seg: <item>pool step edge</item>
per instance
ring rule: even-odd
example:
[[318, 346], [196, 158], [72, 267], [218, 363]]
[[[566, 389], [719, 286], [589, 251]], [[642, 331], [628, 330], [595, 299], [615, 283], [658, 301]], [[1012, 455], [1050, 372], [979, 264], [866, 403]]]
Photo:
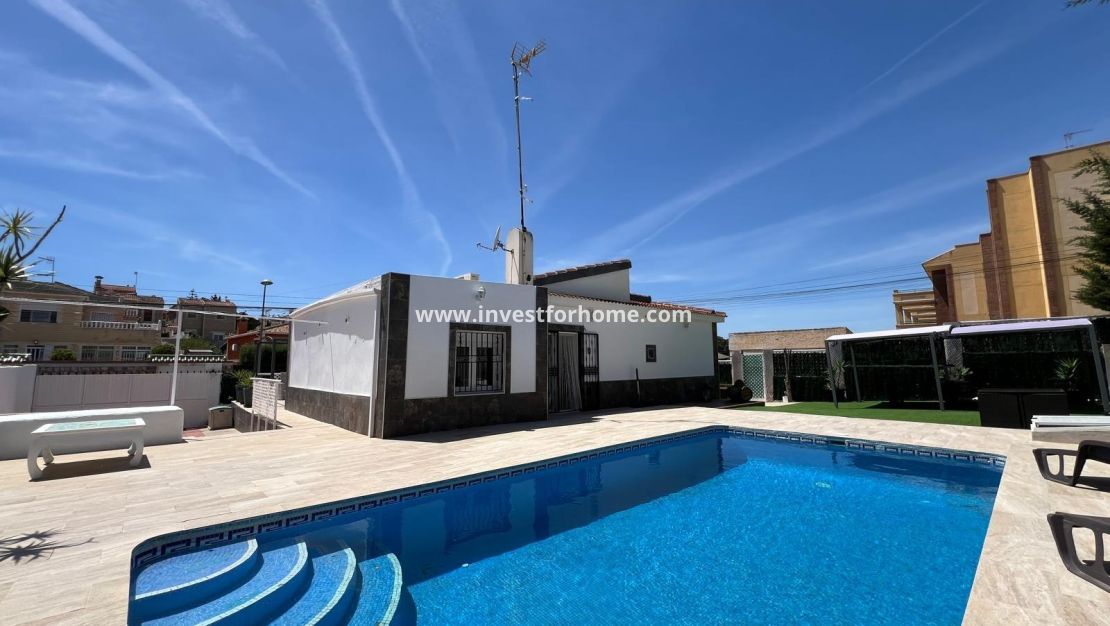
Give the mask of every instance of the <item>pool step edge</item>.
[[[190, 581], [173, 586], [135, 595], [133, 609], [137, 616], [148, 616], [153, 612], [166, 613], [184, 609], [191, 605], [207, 602], [219, 596], [221, 591], [241, 585], [256, 573], [261, 564], [260, 552], [257, 540], [252, 538], [243, 543], [245, 551], [237, 559], [214, 572], [209, 573]], [[166, 561], [172, 561], [172, 557]]]

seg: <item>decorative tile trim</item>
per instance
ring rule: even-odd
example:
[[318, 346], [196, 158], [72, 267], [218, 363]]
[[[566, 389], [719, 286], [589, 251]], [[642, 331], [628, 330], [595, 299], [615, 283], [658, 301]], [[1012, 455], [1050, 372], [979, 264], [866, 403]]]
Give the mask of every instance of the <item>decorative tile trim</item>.
[[540, 461], [383, 492], [210, 526], [185, 530], [153, 537], [142, 542], [131, 552], [132, 575], [151, 563], [187, 550], [211, 547], [222, 544], [266, 535], [277, 531], [401, 502], [406, 502], [472, 486], [627, 453], [662, 444], [714, 435], [773, 440], [802, 445], [842, 447], [851, 450], [902, 455], [1004, 468], [1005, 457], [993, 454], [790, 432], [715, 425], [561, 456]]

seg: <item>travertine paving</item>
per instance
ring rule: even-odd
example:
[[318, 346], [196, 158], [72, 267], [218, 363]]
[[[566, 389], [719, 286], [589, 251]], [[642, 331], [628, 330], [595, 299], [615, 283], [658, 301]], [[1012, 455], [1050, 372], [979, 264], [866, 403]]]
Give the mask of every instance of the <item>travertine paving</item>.
[[1110, 624], [1110, 595], [1066, 572], [1057, 556], [1044, 516], [1055, 510], [1110, 516], [1110, 495], [1042, 481], [1036, 469], [1029, 432], [938, 425], [690, 407], [640, 411], [581, 415], [530, 424], [459, 431], [403, 440], [373, 440], [287, 412], [281, 418], [292, 427], [281, 431], [204, 437], [177, 445], [148, 447], [143, 467], [127, 471], [125, 456], [108, 453], [62, 456], [43, 482], [29, 483], [24, 461], [0, 461], [0, 624], [123, 624], [126, 616], [130, 552], [137, 543], [153, 535], [427, 482], [713, 424], [725, 424], [953, 448], [1002, 454], [1008, 459], [964, 623], [973, 624]]

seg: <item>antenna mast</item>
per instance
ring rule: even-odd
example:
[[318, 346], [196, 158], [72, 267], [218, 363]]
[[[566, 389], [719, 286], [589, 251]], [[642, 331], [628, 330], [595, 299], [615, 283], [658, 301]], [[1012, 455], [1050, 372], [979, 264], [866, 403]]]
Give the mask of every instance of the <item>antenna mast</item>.
[[1069, 148], [1073, 147], [1073, 139], [1075, 135], [1087, 133], [1092, 132], [1093, 129], [1086, 129], [1082, 130], [1065, 132], [1063, 136], [1065, 143], [1065, 148]]
[[525, 208], [527, 188], [524, 179], [521, 131], [520, 112], [520, 103], [522, 99], [519, 92], [519, 81], [522, 73], [527, 73], [530, 77], [530, 64], [532, 60], [546, 49], [546, 43], [542, 40], [529, 49], [518, 43], [514, 44], [510, 57], [511, 64], [513, 68], [514, 98], [517, 141], [519, 187], [520, 201], [520, 222], [522, 231], [526, 231], [525, 220]]

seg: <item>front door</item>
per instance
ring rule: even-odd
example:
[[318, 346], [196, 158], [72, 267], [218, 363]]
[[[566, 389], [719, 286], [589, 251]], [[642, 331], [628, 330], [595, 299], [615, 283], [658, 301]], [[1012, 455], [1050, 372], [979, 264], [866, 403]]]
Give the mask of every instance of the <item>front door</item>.
[[[548, 409], [550, 413], [580, 410], [583, 406], [583, 369], [581, 338], [583, 334], [574, 332], [548, 332]], [[596, 356], [596, 340], [593, 352]]]

